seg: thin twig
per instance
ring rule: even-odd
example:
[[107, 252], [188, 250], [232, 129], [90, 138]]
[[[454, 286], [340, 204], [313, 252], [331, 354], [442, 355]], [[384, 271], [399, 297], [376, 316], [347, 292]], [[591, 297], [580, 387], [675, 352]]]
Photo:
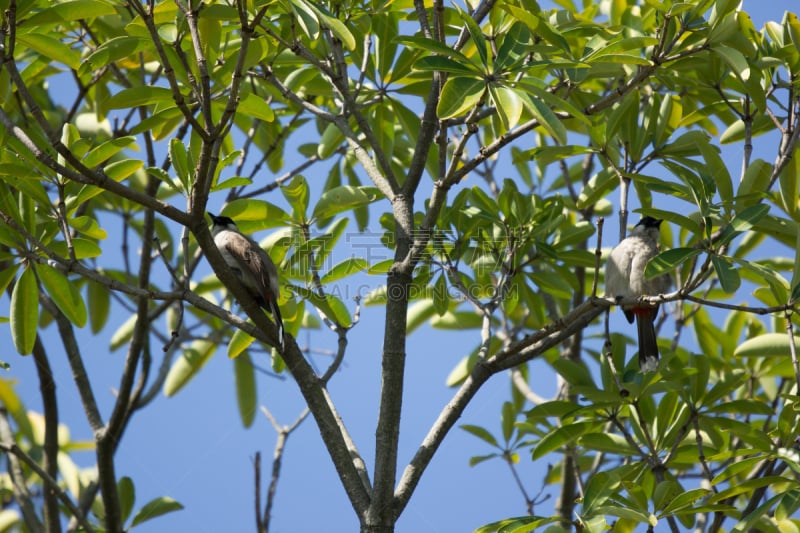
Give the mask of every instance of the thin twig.
[[[12, 456], [23, 462], [42, 479], [48, 490], [53, 492], [61, 502], [79, 522], [86, 532], [91, 533], [95, 531], [84, 515], [75, 505], [56, 480], [40, 467], [38, 463], [11, 440], [11, 434], [5, 409], [0, 407], [0, 448], [9, 455], [9, 460]], [[44, 529], [37, 529], [38, 518], [31, 522], [26, 511], [26, 504], [22, 508], [26, 525], [30, 528], [42, 531]], [[24, 474], [21, 480], [24, 487]], [[22, 475], [21, 468], [17, 473]], [[35, 511], [29, 510], [34, 513], [35, 518]], [[27, 492], [27, 486], [24, 491]], [[14, 494], [17, 495], [17, 489]]]
[[263, 513], [259, 515], [260, 495], [260, 453], [256, 454], [256, 502], [258, 533], [268, 533], [278, 483], [281, 473], [282, 462], [287, 439], [302, 423], [310, 413], [307, 406], [290, 426], [281, 426], [267, 408], [262, 405], [261, 409], [277, 433], [277, 439], [274, 450], [271, 477]]

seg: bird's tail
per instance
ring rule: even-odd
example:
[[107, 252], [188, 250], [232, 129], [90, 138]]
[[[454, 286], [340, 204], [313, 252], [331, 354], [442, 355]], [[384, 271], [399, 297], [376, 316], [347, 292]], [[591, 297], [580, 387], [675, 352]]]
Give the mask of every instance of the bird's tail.
[[280, 350], [284, 350], [284, 327], [280, 310], [276, 301], [275, 298], [269, 298], [268, 303], [268, 310], [273, 317], [277, 327], [280, 346]]
[[654, 324], [655, 314], [647, 314], [643, 313], [636, 316], [639, 346], [639, 360], [640, 370], [643, 372], [653, 371], [657, 368], [659, 356], [656, 334]]

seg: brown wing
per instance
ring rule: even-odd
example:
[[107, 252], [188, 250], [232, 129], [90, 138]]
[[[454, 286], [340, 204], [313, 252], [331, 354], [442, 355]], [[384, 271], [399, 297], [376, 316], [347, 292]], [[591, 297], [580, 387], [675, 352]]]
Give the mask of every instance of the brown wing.
[[267, 310], [274, 318], [277, 325], [281, 348], [283, 346], [284, 328], [277, 300], [279, 293], [279, 288], [277, 268], [267, 253], [254, 241], [238, 233], [231, 233], [226, 240], [224, 247], [227, 252], [238, 264], [242, 277], [242, 282], [256, 292], [259, 297], [259, 304]]
[[266, 264], [263, 256], [266, 255], [255, 242], [239, 234], [230, 232], [226, 237], [224, 248], [237, 264], [241, 273], [242, 282], [260, 295], [266, 300], [273, 296], [271, 288], [270, 271], [270, 266], [275, 269], [268, 257], [266, 259], [270, 264]]

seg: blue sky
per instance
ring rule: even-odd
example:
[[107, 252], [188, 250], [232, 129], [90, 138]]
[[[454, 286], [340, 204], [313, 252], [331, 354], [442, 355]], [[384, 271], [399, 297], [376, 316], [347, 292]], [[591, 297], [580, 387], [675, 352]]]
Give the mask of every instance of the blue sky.
[[[167, 495], [186, 505], [186, 509], [146, 523], [135, 530], [150, 533], [185, 531], [200, 533], [255, 531], [253, 458], [257, 450], [262, 453], [262, 483], [268, 484], [275, 432], [261, 413], [252, 428], [244, 431], [237, 413], [232, 365], [223, 352], [210, 359], [206, 368], [174, 398], [157, 397], [153, 405], [134, 416], [117, 455], [117, 473], [133, 477], [137, 491], [137, 509], [153, 497]], [[490, 452], [483, 443], [459, 429], [452, 430], [419, 485], [396, 530], [423, 533], [468, 531], [493, 520], [525, 513], [525, 505], [505, 464], [490, 461], [470, 469], [468, 458]], [[321, 442], [314, 421], [309, 417], [287, 442], [271, 532], [356, 532], [359, 525]], [[409, 337], [406, 390], [400, 446], [400, 471], [412, 456], [434, 420], [454, 392], [443, 384], [453, 366], [477, 344], [477, 332], [448, 333], [422, 328]], [[360, 324], [352, 331], [345, 364], [330, 384], [331, 394], [366, 462], [371, 467], [380, 378], [383, 308], [363, 308]], [[107, 353], [109, 331], [83, 345], [96, 395], [108, 414], [125, 351]], [[65, 358], [52, 343], [49, 347], [56, 377], [62, 422], [70, 427], [73, 439], [92, 440]], [[293, 382], [262, 375], [258, 376], [259, 401], [268, 407], [281, 424], [291, 424], [305, 406]], [[509, 379], [500, 374], [485, 385], [458, 423], [482, 425], [498, 432], [501, 404], [509, 398]], [[18, 391], [30, 409], [41, 410], [33, 360], [8, 353], [4, 358], [13, 366], [5, 375], [18, 381]], [[767, 20], [780, 20], [790, 2], [745, 0], [743, 8], [752, 15], [757, 29]], [[533, 463], [524, 455], [519, 468], [529, 494], [539, 492], [547, 463]], [[325, 329], [301, 334], [299, 343], [323, 349], [335, 349], [335, 337]], [[536, 383], [536, 392], [547, 398], [555, 392], [555, 382]], [[558, 487], [548, 487], [544, 492], [553, 496], [540, 508], [541, 514], [550, 514]], [[7, 325], [0, 328], [0, 345], [12, 347]], [[94, 465], [94, 453], [77, 454], [80, 465]], [[383, 277], [364, 278], [368, 285], [376, 287], [384, 282]], [[329, 360], [323, 355], [314, 357], [323, 369]], [[538, 373], [553, 380], [551, 371]], [[772, 161], [773, 152], [760, 156]], [[341, 291], [356, 289], [350, 284]]]

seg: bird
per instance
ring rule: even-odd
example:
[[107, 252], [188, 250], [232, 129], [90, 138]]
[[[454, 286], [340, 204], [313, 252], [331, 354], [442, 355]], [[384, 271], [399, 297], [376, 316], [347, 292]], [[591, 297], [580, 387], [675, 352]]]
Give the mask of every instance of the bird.
[[[645, 276], [645, 268], [649, 260], [659, 254], [659, 231], [662, 221], [646, 215], [637, 223], [628, 236], [612, 249], [607, 262], [605, 275], [606, 295], [618, 301], [662, 294], [668, 291], [671, 283], [669, 274], [664, 274], [648, 280]], [[659, 305], [651, 305], [643, 302], [639, 304], [624, 304], [622, 308], [628, 322], [633, 323], [636, 319], [639, 345], [639, 365], [642, 372], [653, 371], [657, 368], [659, 355], [654, 323], [658, 313]]]
[[277, 300], [280, 290], [277, 269], [270, 257], [254, 240], [240, 231], [235, 223], [231, 218], [224, 216], [218, 216], [208, 212], [213, 224], [211, 231], [216, 246], [228, 267], [232, 270], [244, 287], [261, 307], [271, 314], [276, 324], [281, 350], [284, 346], [284, 326]]

